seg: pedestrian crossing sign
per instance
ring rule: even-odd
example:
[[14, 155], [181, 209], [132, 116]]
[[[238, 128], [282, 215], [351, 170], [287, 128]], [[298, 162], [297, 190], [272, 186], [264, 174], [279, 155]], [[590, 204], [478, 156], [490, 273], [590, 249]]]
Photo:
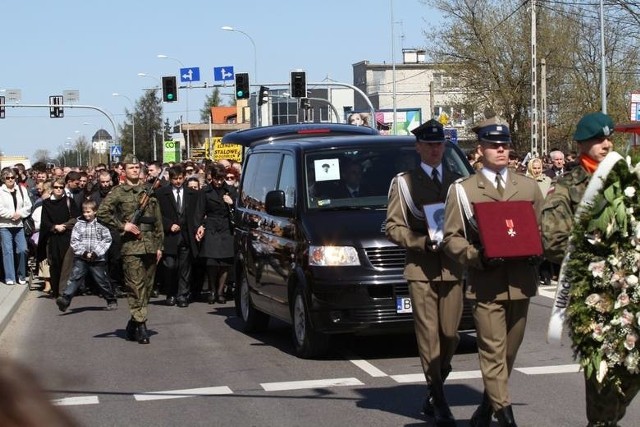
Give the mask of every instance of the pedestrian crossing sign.
[[122, 149], [121, 145], [114, 145], [110, 147], [110, 153], [111, 157], [118, 157], [122, 156]]

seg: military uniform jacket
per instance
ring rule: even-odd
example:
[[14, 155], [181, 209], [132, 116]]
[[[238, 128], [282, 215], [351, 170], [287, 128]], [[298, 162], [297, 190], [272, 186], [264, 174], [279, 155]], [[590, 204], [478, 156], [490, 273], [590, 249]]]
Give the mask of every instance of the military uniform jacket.
[[420, 166], [411, 171], [402, 173], [392, 179], [390, 188], [386, 222], [386, 234], [389, 240], [398, 245], [407, 249], [404, 274], [405, 279], [420, 281], [460, 281], [462, 270], [460, 266], [443, 254], [441, 250], [433, 251], [425, 249], [430, 241], [427, 226], [425, 219], [416, 218], [408, 207], [400, 191], [398, 180], [403, 178], [406, 182], [413, 202], [418, 209], [422, 210], [423, 205], [444, 202], [449, 185], [461, 176], [443, 168], [443, 183], [440, 187], [427, 175]]
[[564, 257], [573, 225], [575, 212], [584, 195], [591, 176], [582, 166], [574, 168], [568, 173], [559, 178], [549, 191], [543, 207], [541, 223], [542, 231], [542, 240], [546, 258], [555, 263], [560, 264]]
[[162, 250], [164, 237], [161, 212], [155, 195], [152, 195], [143, 213], [142, 224], [138, 224], [139, 228], [143, 225], [145, 231], [141, 231], [141, 238], [137, 238], [133, 234], [124, 231], [125, 222], [129, 222], [138, 207], [143, 191], [142, 185], [133, 186], [128, 184], [121, 184], [114, 187], [111, 191], [103, 200], [98, 209], [97, 216], [98, 220], [112, 230], [116, 230], [120, 233], [122, 246], [121, 255], [132, 255], [155, 254], [158, 250]]
[[[482, 260], [480, 240], [477, 232], [469, 222], [461, 209], [455, 185], [451, 187], [445, 206], [445, 225], [443, 245], [444, 252], [467, 269], [466, 298], [484, 301], [507, 300], [530, 298], [536, 294], [538, 282], [537, 266], [531, 265], [525, 260], [509, 260], [496, 267], [485, 267]], [[460, 182], [472, 207], [474, 202], [509, 201], [533, 201], [534, 211], [539, 219], [544, 199], [536, 181], [532, 179], [509, 170], [507, 174], [504, 196], [500, 196], [494, 185], [480, 172]]]

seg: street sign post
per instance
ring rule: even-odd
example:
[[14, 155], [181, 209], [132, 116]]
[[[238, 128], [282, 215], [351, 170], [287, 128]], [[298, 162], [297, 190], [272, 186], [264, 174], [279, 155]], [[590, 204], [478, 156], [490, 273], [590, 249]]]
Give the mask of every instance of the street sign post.
[[232, 81], [235, 79], [234, 68], [233, 66], [225, 66], [223, 67], [214, 67], [214, 81]]
[[189, 83], [191, 82], [200, 81], [200, 74], [199, 67], [191, 67], [189, 68], [181, 68], [180, 71], [180, 81]]

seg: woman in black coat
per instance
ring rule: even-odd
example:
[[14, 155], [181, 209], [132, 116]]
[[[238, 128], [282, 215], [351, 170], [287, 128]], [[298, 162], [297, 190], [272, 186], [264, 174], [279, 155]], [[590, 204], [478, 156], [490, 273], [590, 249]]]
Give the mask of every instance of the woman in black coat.
[[227, 302], [224, 293], [224, 289], [229, 271], [234, 263], [234, 244], [232, 214], [236, 190], [225, 183], [226, 173], [225, 167], [220, 164], [213, 164], [209, 170], [211, 181], [203, 190], [204, 194], [204, 216], [195, 238], [201, 242], [199, 256], [205, 260], [207, 277], [211, 293], [209, 299], [209, 303], [217, 302], [223, 304]]
[[67, 197], [64, 190], [65, 184], [64, 179], [56, 179], [53, 183], [51, 197], [43, 201], [39, 241], [37, 251], [37, 260], [48, 259], [51, 277], [51, 288], [53, 299], [59, 296], [61, 274], [65, 255], [70, 247], [71, 232], [76, 221], [81, 212], [73, 199]]

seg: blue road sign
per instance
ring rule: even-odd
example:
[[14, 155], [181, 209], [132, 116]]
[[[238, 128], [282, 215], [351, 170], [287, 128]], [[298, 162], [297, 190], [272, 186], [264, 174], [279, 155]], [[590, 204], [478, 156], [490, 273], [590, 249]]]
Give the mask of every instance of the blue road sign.
[[110, 148], [110, 153], [111, 157], [120, 157], [122, 154], [122, 149], [121, 145], [112, 145]]
[[181, 68], [180, 71], [180, 81], [183, 82], [193, 82], [200, 81], [200, 78], [199, 67], [191, 67], [189, 68]]
[[223, 81], [234, 80], [234, 70], [233, 66], [227, 66], [225, 67], [214, 67], [214, 81]]

